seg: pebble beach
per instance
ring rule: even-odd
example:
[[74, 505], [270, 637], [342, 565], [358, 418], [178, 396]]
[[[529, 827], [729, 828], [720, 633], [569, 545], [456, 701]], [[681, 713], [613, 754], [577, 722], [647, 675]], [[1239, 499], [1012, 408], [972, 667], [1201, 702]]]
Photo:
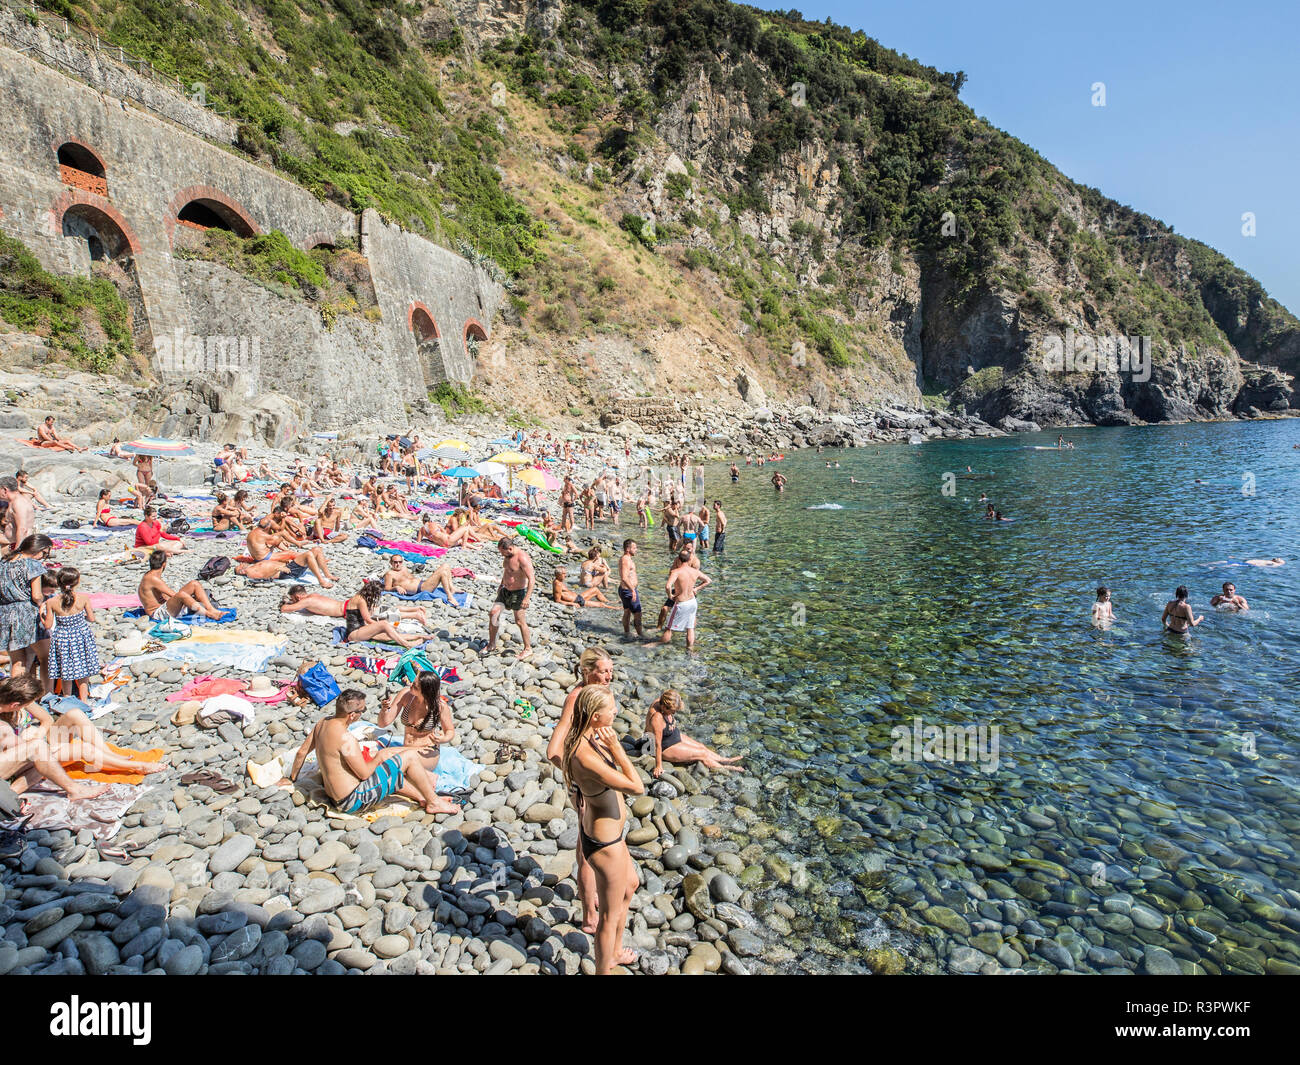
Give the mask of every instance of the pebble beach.
[[[574, 607], [555, 605], [547, 594], [552, 566], [535, 550], [539, 584], [529, 612], [535, 651], [528, 661], [515, 660], [519, 634], [506, 619], [497, 654], [479, 659], [501, 563], [492, 543], [452, 551], [445, 560], [474, 570], [477, 579], [456, 582], [475, 596], [467, 609], [429, 602], [429, 656], [438, 667], [455, 667], [460, 679], [448, 685], [460, 753], [483, 766], [457, 814], [433, 816], [414, 809], [367, 820], [331, 811], [317, 775], [304, 771], [293, 788], [255, 786], [247, 770], [281, 755], [284, 766], [325, 710], [281, 703], [259, 707], [253, 724], [173, 724], [178, 704], [165, 698], [199, 675], [253, 677], [212, 663], [122, 658], [124, 683], [112, 696], [121, 706], [95, 722], [111, 742], [137, 750], [162, 749], [169, 769], [146, 779], [110, 844], [135, 856], [125, 863], [102, 860], [92, 830], [33, 829], [21, 854], [0, 866], [0, 974], [161, 973], [572, 973], [594, 969], [592, 937], [581, 930], [574, 876], [578, 821], [545, 750], [584, 646], [599, 641], [614, 658], [619, 733], [639, 743], [647, 706], [664, 687], [682, 684], [692, 666], [682, 647], [653, 649], [619, 643], [619, 611], [588, 610], [582, 627], [597, 614], [604, 635], [582, 634]], [[713, 825], [711, 814], [729, 795], [759, 787], [754, 777], [669, 766], [653, 781], [649, 748], [634, 760], [648, 792], [630, 802], [628, 843], [641, 875], [624, 942], [640, 953], [634, 969], [645, 974], [762, 971], [769, 928], [751, 913], [754, 886], [772, 874], [758, 841], [743, 848]], [[268, 633], [285, 645], [265, 671], [272, 683], [288, 683], [303, 661], [323, 660], [342, 686], [367, 692], [367, 721], [374, 721], [386, 678], [346, 666], [352, 648], [330, 644], [331, 626], [278, 613], [284, 584], [248, 582], [232, 570], [207, 585], [221, 605], [239, 611], [230, 628]], [[59, 550], [52, 561], [79, 567], [85, 592], [132, 594], [145, 566], [103, 557], [128, 536]], [[384, 556], [357, 547], [355, 533], [325, 550], [338, 584], [329, 594], [344, 598], [385, 568]], [[210, 555], [242, 553], [243, 536], [194, 541], [169, 562], [166, 577], [173, 588], [192, 578]], [[114, 643], [151, 625], [104, 608], [95, 614], [101, 661], [109, 668]], [[594, 534], [574, 530], [579, 547], [600, 543], [614, 562], [624, 536], [639, 536], [633, 527], [600, 524]], [[68, 517], [86, 520], [90, 507], [51, 496], [52, 510], [38, 512], [38, 528], [52, 529]], [[234, 784], [234, 790], [178, 781], [205, 769]], [[253, 457], [284, 469], [302, 455], [258, 449]], [[412, 535], [412, 524], [388, 519], [377, 527], [393, 539]], [[583, 455], [574, 476], [590, 480], [603, 461]], [[694, 728], [705, 742], [726, 743], [699, 721]], [[202, 487], [164, 483], [164, 493]], [[201, 521], [202, 507], [189, 505], [186, 516]]]

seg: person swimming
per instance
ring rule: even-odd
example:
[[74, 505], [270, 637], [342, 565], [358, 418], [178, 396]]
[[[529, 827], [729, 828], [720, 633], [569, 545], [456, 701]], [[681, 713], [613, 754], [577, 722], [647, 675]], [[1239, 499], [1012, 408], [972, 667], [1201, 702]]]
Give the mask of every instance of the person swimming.
[[1221, 593], [1211, 598], [1211, 605], [1217, 608], [1233, 611], [1245, 611], [1249, 609], [1246, 599], [1237, 593], [1235, 585], [1231, 582], [1223, 582]]
[[1175, 634], [1185, 634], [1202, 621], [1204, 616], [1195, 616], [1188, 603], [1188, 589], [1184, 586], [1179, 586], [1175, 592], [1175, 598], [1165, 605], [1161, 620], [1167, 632]]

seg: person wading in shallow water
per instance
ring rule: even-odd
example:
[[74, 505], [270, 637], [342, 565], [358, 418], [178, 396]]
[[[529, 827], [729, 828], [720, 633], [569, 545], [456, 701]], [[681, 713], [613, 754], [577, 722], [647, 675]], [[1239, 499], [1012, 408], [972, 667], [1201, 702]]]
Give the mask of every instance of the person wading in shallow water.
[[1186, 633], [1196, 626], [1203, 620], [1203, 616], [1194, 616], [1192, 611], [1187, 601], [1189, 592], [1185, 586], [1179, 586], [1175, 593], [1175, 599], [1168, 602], [1165, 607], [1162, 616], [1162, 621], [1167, 631], [1176, 634]]

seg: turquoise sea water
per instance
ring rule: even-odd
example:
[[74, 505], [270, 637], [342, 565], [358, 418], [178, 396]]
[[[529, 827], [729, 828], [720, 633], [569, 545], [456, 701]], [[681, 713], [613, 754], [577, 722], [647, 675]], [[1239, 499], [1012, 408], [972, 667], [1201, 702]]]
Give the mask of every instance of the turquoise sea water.
[[[1300, 972], [1300, 710], [1300, 449], [1300, 421], [1069, 431], [1074, 451], [1038, 450], [1058, 434], [793, 454], [732, 484], [722, 463], [706, 469], [706, 495], [722, 499], [731, 519], [726, 560], [705, 566], [717, 583], [701, 594], [700, 646], [693, 656], [687, 732], [747, 754], [748, 779], [730, 781], [717, 819], [734, 839], [777, 857], [754, 890], [785, 965], [822, 971], [852, 970], [884, 939], [907, 955], [910, 969], [1264, 972]], [[1159, 615], [1177, 584], [1186, 584], [1203, 625], [1187, 638], [1163, 635]], [[980, 750], [935, 747], [925, 760], [925, 727], [971, 726]], [[1252, 609], [1223, 615], [1208, 605], [1223, 580], [1233, 580]], [[1096, 585], [1110, 586], [1118, 623], [1105, 632], [1091, 626]], [[996, 525], [982, 518], [981, 491], [1015, 522]], [[1277, 570], [1221, 563], [1276, 555], [1289, 561]], [[790, 481], [779, 495], [767, 479], [779, 469]]]

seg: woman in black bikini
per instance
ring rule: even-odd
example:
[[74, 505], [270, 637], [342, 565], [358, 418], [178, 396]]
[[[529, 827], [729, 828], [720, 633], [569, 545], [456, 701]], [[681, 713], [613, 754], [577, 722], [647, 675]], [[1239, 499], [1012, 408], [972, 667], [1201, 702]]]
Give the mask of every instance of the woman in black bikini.
[[639, 884], [639, 874], [623, 839], [627, 808], [621, 796], [644, 794], [644, 786], [612, 727], [617, 707], [609, 688], [592, 685], [582, 691], [575, 704], [572, 725], [564, 743], [563, 768], [571, 794], [576, 792], [579, 809], [579, 849], [594, 872], [600, 909], [596, 932], [595, 957], [597, 975], [607, 975], [615, 964], [632, 965], [638, 957], [635, 951], [620, 948], [631, 899]]
[[404, 727], [402, 746], [417, 749], [423, 757], [425, 766], [432, 776], [438, 762], [441, 745], [453, 743], [456, 735], [449, 702], [440, 694], [441, 680], [437, 672], [421, 672], [412, 684], [393, 694], [379, 714], [378, 723], [381, 728], [388, 727], [396, 719]]
[[347, 600], [344, 607], [345, 641], [350, 642], [378, 639], [396, 643], [408, 648], [423, 644], [428, 637], [410, 636], [399, 632], [389, 620], [375, 620], [371, 613], [376, 609], [383, 591], [382, 586], [376, 582], [367, 581], [362, 584], [362, 589]]
[[[589, 686], [608, 687], [613, 678], [614, 670], [611, 658], [602, 647], [592, 646], [584, 649], [574, 670], [580, 682], [569, 692], [564, 703], [561, 716], [554, 728], [546, 750], [547, 759], [558, 769], [563, 769], [564, 746], [572, 725], [575, 704], [582, 691]], [[594, 872], [579, 849], [576, 876], [578, 897], [583, 907], [582, 931], [593, 935], [597, 927], [596, 883]], [[579, 810], [579, 803], [571, 791], [570, 797], [575, 809]]]
[[645, 732], [655, 739], [655, 763], [654, 776], [657, 780], [662, 772], [662, 764], [665, 759], [674, 764], [690, 764], [699, 763], [711, 770], [724, 770], [741, 771], [737, 763], [742, 759], [738, 756], [724, 758], [706, 746], [682, 734], [675, 720], [683, 705], [680, 694], [676, 690], [667, 689], [649, 707]]

